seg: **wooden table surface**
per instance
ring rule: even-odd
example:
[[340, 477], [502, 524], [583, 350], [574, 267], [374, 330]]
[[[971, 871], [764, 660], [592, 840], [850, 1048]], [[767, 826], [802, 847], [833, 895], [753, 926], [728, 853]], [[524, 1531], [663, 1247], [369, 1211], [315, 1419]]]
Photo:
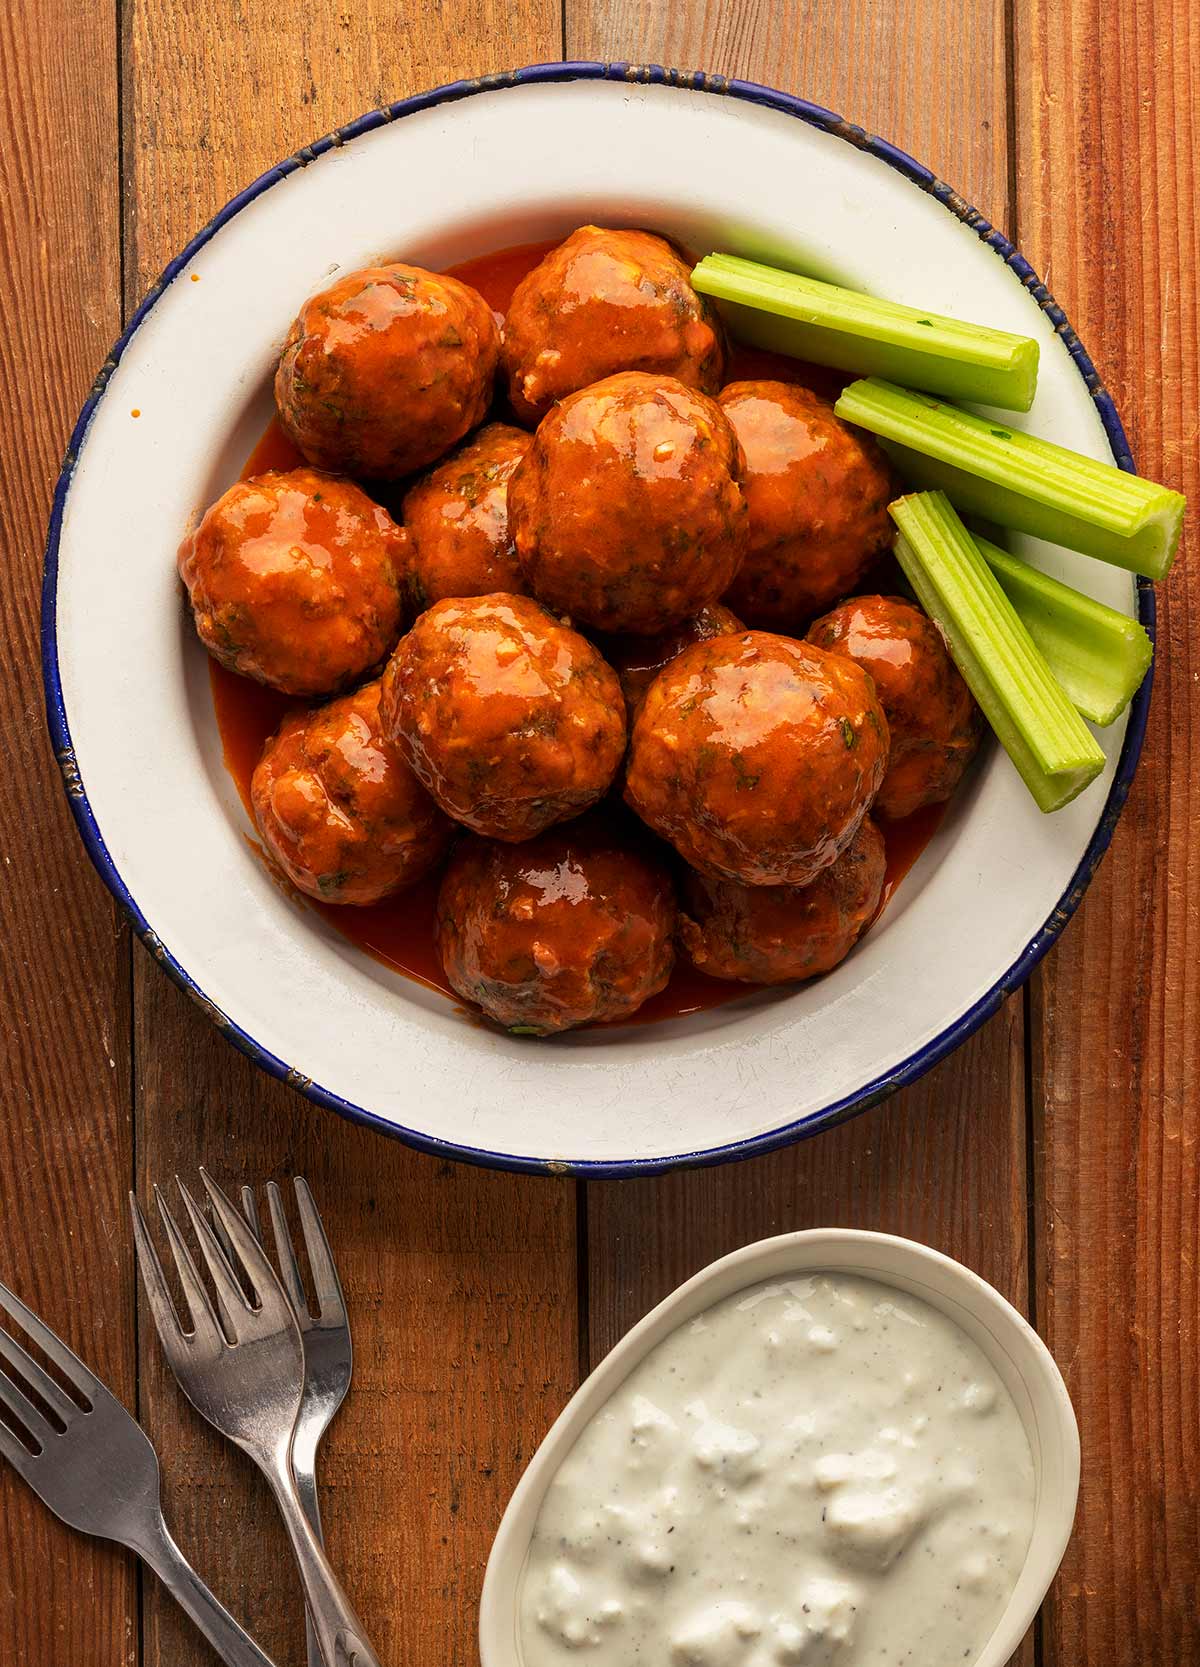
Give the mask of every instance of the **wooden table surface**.
[[[262, 1485], [181, 1401], [135, 1291], [125, 1192], [204, 1161], [228, 1182], [305, 1173], [323, 1203], [355, 1321], [356, 1387], [325, 1448], [323, 1508], [330, 1544], [386, 1664], [471, 1664], [481, 1575], [493, 1530], [521, 1467], [580, 1376], [655, 1299], [714, 1254], [772, 1231], [837, 1222], [906, 1232], [964, 1259], [1031, 1315], [1064, 1369], [1083, 1429], [1083, 1483], [1075, 1538], [1023, 1660], [1053, 1667], [1200, 1667], [1200, 669], [1190, 627], [1200, 616], [1200, 562], [1184, 560], [1161, 592], [1157, 682], [1145, 755], [1115, 842], [1079, 914], [1028, 987], [955, 1056], [916, 1086], [834, 1133], [754, 1163], [655, 1181], [590, 1184], [492, 1175], [434, 1160], [344, 1123], [255, 1072], [137, 947], [86, 859], [70, 822], [43, 729], [37, 653], [38, 579], [50, 490], [78, 406], [124, 319], [169, 258], [231, 194], [273, 161], [366, 108], [459, 76], [560, 56], [658, 61], [762, 80], [830, 106], [915, 153], [1015, 239], [1063, 303], [1115, 395], [1142, 470], [1200, 498], [1197, 373], [1200, 22], [1190, 0], [569, 0], [314, 0], [300, 8], [262, 0], [15, 0], [0, 19], [0, 317], [0, 537], [3, 541], [0, 840], [0, 1276], [31, 1300], [136, 1411], [163, 1456], [169, 1520], [207, 1578], [283, 1667], [303, 1660], [298, 1592]], [[18, 1667], [199, 1667], [215, 1658], [127, 1555], [69, 1534], [0, 1464], [0, 1661]]]

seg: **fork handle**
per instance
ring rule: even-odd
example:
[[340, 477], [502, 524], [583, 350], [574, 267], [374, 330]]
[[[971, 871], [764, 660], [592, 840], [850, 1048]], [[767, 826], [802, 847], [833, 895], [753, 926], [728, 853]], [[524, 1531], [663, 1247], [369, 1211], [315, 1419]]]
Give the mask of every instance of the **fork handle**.
[[[318, 1493], [315, 1472], [315, 1448], [311, 1442], [293, 1439], [292, 1470], [301, 1506], [314, 1534], [323, 1546], [324, 1541], [319, 1509]], [[307, 1667], [325, 1667], [310, 1613], [306, 1604], [305, 1614]]]
[[264, 1467], [291, 1542], [311, 1623], [325, 1667], [381, 1667], [378, 1658], [368, 1641], [350, 1602], [326, 1556], [320, 1540], [304, 1512], [287, 1457], [280, 1463], [272, 1463]]
[[156, 1523], [148, 1524], [146, 1533], [139, 1535], [132, 1547], [152, 1569], [228, 1667], [275, 1667], [271, 1660], [219, 1602], [188, 1561], [171, 1536], [160, 1515]]

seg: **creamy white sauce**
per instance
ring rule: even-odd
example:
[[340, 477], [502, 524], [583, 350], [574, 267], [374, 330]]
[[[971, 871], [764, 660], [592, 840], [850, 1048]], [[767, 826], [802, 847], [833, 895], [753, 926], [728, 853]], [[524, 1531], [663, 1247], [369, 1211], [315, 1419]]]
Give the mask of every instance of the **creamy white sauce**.
[[747, 1288], [669, 1335], [636, 1369], [585, 1429], [548, 1489], [536, 1523], [519, 1596], [519, 1638], [524, 1667], [635, 1667], [959, 1667], [975, 1658], [1005, 1606], [1025, 1559], [1034, 1509], [1034, 1474], [1028, 1442], [1014, 1403], [981, 1352], [951, 1320], [927, 1304], [883, 1284], [843, 1274], [817, 1274]]

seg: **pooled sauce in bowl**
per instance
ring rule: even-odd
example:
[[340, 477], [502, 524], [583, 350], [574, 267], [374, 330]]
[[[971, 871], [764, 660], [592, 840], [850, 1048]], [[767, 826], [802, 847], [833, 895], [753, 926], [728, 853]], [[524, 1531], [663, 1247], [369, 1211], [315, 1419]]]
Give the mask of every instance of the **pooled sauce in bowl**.
[[646, 1357], [587, 1426], [549, 1486], [534, 1528], [519, 1597], [519, 1640], [524, 1667], [557, 1667], [579, 1661], [610, 1667], [947, 1667], [974, 1661], [1004, 1609], [1024, 1563], [1033, 1523], [1035, 1480], [1029, 1444], [1015, 1404], [980, 1349], [942, 1312], [890, 1286], [848, 1274], [815, 1274], [749, 1287], [681, 1326]]

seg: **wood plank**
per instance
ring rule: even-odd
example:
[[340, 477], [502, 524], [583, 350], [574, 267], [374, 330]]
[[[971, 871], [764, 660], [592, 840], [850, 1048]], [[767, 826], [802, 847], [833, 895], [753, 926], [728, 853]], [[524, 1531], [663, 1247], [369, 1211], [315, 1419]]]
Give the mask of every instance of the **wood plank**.
[[1028, 1283], [1025, 1237], [1019, 1228], [1027, 1206], [1019, 1087], [1023, 1071], [1022, 1016], [1018, 997], [954, 1057], [912, 1088], [834, 1131], [766, 1158], [647, 1181], [590, 1183], [587, 1204], [589, 1259], [589, 1351], [595, 1364], [642, 1314], [684, 1279], [714, 1258], [758, 1238], [809, 1227], [850, 1226], [893, 1232], [920, 1240], [963, 1260], [1024, 1308]]
[[[1028, 1303], [1023, 1005], [1018, 996], [961, 1051], [918, 1085], [843, 1129], [762, 1160], [648, 1183], [591, 1185], [588, 1190], [589, 1352], [595, 1362], [652, 1303], [714, 1255], [759, 1237], [808, 1225], [849, 1224], [900, 1232], [942, 1248], [977, 1269], [1022, 1308]], [[597, 5], [568, 4], [568, 55], [627, 56], [738, 75], [796, 91], [907, 147], [1002, 224], [1009, 217], [1004, 12], [1000, 3], [875, 6], [864, 2], [647, 8], [613, 0]], [[1033, 1660], [1032, 1638], [1018, 1659]]]
[[1083, 1485], [1076, 1532], [1046, 1623], [1048, 1664], [1200, 1664], [1200, 1496], [1200, 1123], [1200, 665], [1191, 630], [1200, 608], [1196, 505], [1200, 502], [1198, 341], [1200, 249], [1196, 156], [1200, 133], [1200, 31], [1188, 0], [1129, 0], [1099, 9], [1086, 0], [1018, 0], [1015, 17], [1019, 232], [1024, 248], [1071, 317], [1117, 401], [1141, 470], [1188, 493], [1192, 506], [1183, 561], [1160, 592], [1157, 681], [1145, 754], [1127, 811], [1095, 885], [1036, 987], [1038, 1021], [1033, 1029], [1039, 1187], [1038, 1305], [1046, 1335], [1066, 1372], [1084, 1436]]
[[892, 141], [920, 159], [999, 225], [1008, 220], [1008, 151], [1005, 88], [1005, 6], [1000, 0], [891, 0], [884, 6], [869, 0], [787, 0], [765, 5], [746, 0], [717, 4], [660, 0], [567, 0], [565, 51], [567, 58], [619, 58], [741, 77], [797, 93]]
[[[356, 1386], [325, 1446], [323, 1508], [330, 1545], [383, 1661], [473, 1660], [478, 1592], [494, 1526], [525, 1459], [576, 1380], [578, 1362], [574, 1193], [570, 1184], [494, 1176], [425, 1159], [316, 1109], [263, 1077], [229, 1048], [139, 951], [136, 956], [138, 1185], [207, 1163], [228, 1182], [304, 1172], [315, 1189], [337, 1252], [352, 1312], [356, 1347]], [[439, 81], [559, 53], [559, 12], [543, 0], [514, 13], [502, 5], [461, 0], [435, 8], [372, 3], [297, 13], [221, 0], [197, 7], [182, 0], [137, 0], [125, 61], [130, 285], [143, 289], [176, 247], [241, 185], [272, 161], [361, 110]], [[183, 1541], [199, 1551], [213, 1583], [283, 1667], [303, 1659], [302, 1619], [290, 1565], [262, 1486], [180, 1401], [144, 1314], [141, 1355], [144, 1412], [163, 1452]], [[211, 1659], [169, 1607], [147, 1594], [145, 1662], [184, 1667]]]
[[[43, 723], [38, 642], [38, 593], [42, 550], [54, 478], [79, 406], [120, 327], [115, 18], [112, 5], [81, 10], [69, 0], [45, 0], [45, 4], [8, 7], [0, 18], [0, 107], [6, 139], [0, 157], [0, 302], [6, 341], [0, 360], [0, 636], [6, 647], [6, 674], [0, 681], [0, 851], [3, 855], [0, 928], [0, 1279], [19, 1291], [131, 1405], [135, 1390], [131, 1269], [123, 1203], [132, 1167], [128, 1084], [128, 938], [75, 833]], [[133, 1667], [136, 1647], [137, 1587], [133, 1558], [62, 1528], [0, 1459], [0, 1660], [38, 1667]]]

